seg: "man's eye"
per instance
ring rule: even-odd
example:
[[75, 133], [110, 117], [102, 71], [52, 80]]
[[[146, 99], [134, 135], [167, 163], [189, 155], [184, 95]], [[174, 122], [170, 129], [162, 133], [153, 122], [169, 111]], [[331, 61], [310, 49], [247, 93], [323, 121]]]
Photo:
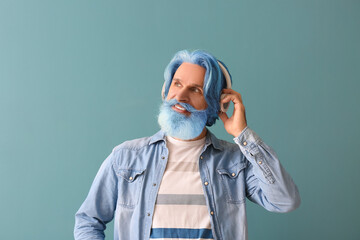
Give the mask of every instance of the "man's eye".
[[177, 82], [175, 82], [174, 85], [177, 86], [181, 86], [181, 84]]
[[201, 93], [201, 91], [197, 88], [193, 88], [193, 91], [197, 93]]

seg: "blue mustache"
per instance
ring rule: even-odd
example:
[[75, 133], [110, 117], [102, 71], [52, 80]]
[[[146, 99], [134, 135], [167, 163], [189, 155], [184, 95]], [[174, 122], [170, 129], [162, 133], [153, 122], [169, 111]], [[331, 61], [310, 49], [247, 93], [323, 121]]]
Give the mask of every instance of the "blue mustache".
[[191, 106], [190, 104], [179, 102], [175, 99], [171, 99], [169, 100], [164, 100], [164, 104], [170, 107], [171, 107], [177, 104], [184, 108], [189, 112], [191, 113], [195, 113], [198, 112], [198, 113], [202, 112], [206, 112], [207, 109], [202, 110], [198, 110]]

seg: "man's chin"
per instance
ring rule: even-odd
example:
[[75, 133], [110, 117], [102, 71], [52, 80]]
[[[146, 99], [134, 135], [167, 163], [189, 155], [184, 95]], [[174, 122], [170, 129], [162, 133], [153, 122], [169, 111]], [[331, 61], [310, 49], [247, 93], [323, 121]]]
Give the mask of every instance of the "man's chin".
[[206, 124], [207, 117], [205, 112], [192, 113], [188, 116], [178, 112], [170, 107], [165, 106], [161, 106], [160, 111], [158, 118], [158, 122], [161, 128], [167, 135], [184, 140], [188, 140], [193, 139], [199, 136], [202, 132]]

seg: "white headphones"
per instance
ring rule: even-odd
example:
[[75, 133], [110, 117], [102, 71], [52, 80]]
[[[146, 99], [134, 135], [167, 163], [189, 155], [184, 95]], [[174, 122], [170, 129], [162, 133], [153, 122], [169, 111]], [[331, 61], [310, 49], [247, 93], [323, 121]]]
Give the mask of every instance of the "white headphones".
[[[226, 82], [226, 89], [231, 89], [231, 79], [229, 74], [225, 67], [222, 65], [220, 61], [217, 61], [223, 74], [224, 74]], [[226, 103], [220, 104], [220, 111], [225, 112], [227, 111], [230, 105], [230, 102]], [[161, 96], [162, 94], [162, 96], [163, 101], [165, 98], [165, 81], [162, 88]], [[221, 94], [220, 100], [221, 100], [226, 97], [227, 94]]]

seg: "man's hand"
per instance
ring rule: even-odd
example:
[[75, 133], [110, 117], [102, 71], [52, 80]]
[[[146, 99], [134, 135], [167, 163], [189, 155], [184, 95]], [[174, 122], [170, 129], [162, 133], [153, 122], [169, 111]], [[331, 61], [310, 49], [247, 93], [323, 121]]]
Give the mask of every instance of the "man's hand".
[[235, 137], [238, 137], [242, 131], [247, 125], [245, 112], [245, 108], [242, 102], [241, 94], [231, 89], [224, 89], [223, 88], [222, 93], [224, 93], [228, 95], [219, 102], [224, 103], [226, 103], [232, 101], [234, 104], [234, 108], [233, 115], [229, 118], [227, 114], [223, 112], [220, 111], [218, 115], [219, 115], [220, 119], [223, 121], [225, 129], [227, 132]]

